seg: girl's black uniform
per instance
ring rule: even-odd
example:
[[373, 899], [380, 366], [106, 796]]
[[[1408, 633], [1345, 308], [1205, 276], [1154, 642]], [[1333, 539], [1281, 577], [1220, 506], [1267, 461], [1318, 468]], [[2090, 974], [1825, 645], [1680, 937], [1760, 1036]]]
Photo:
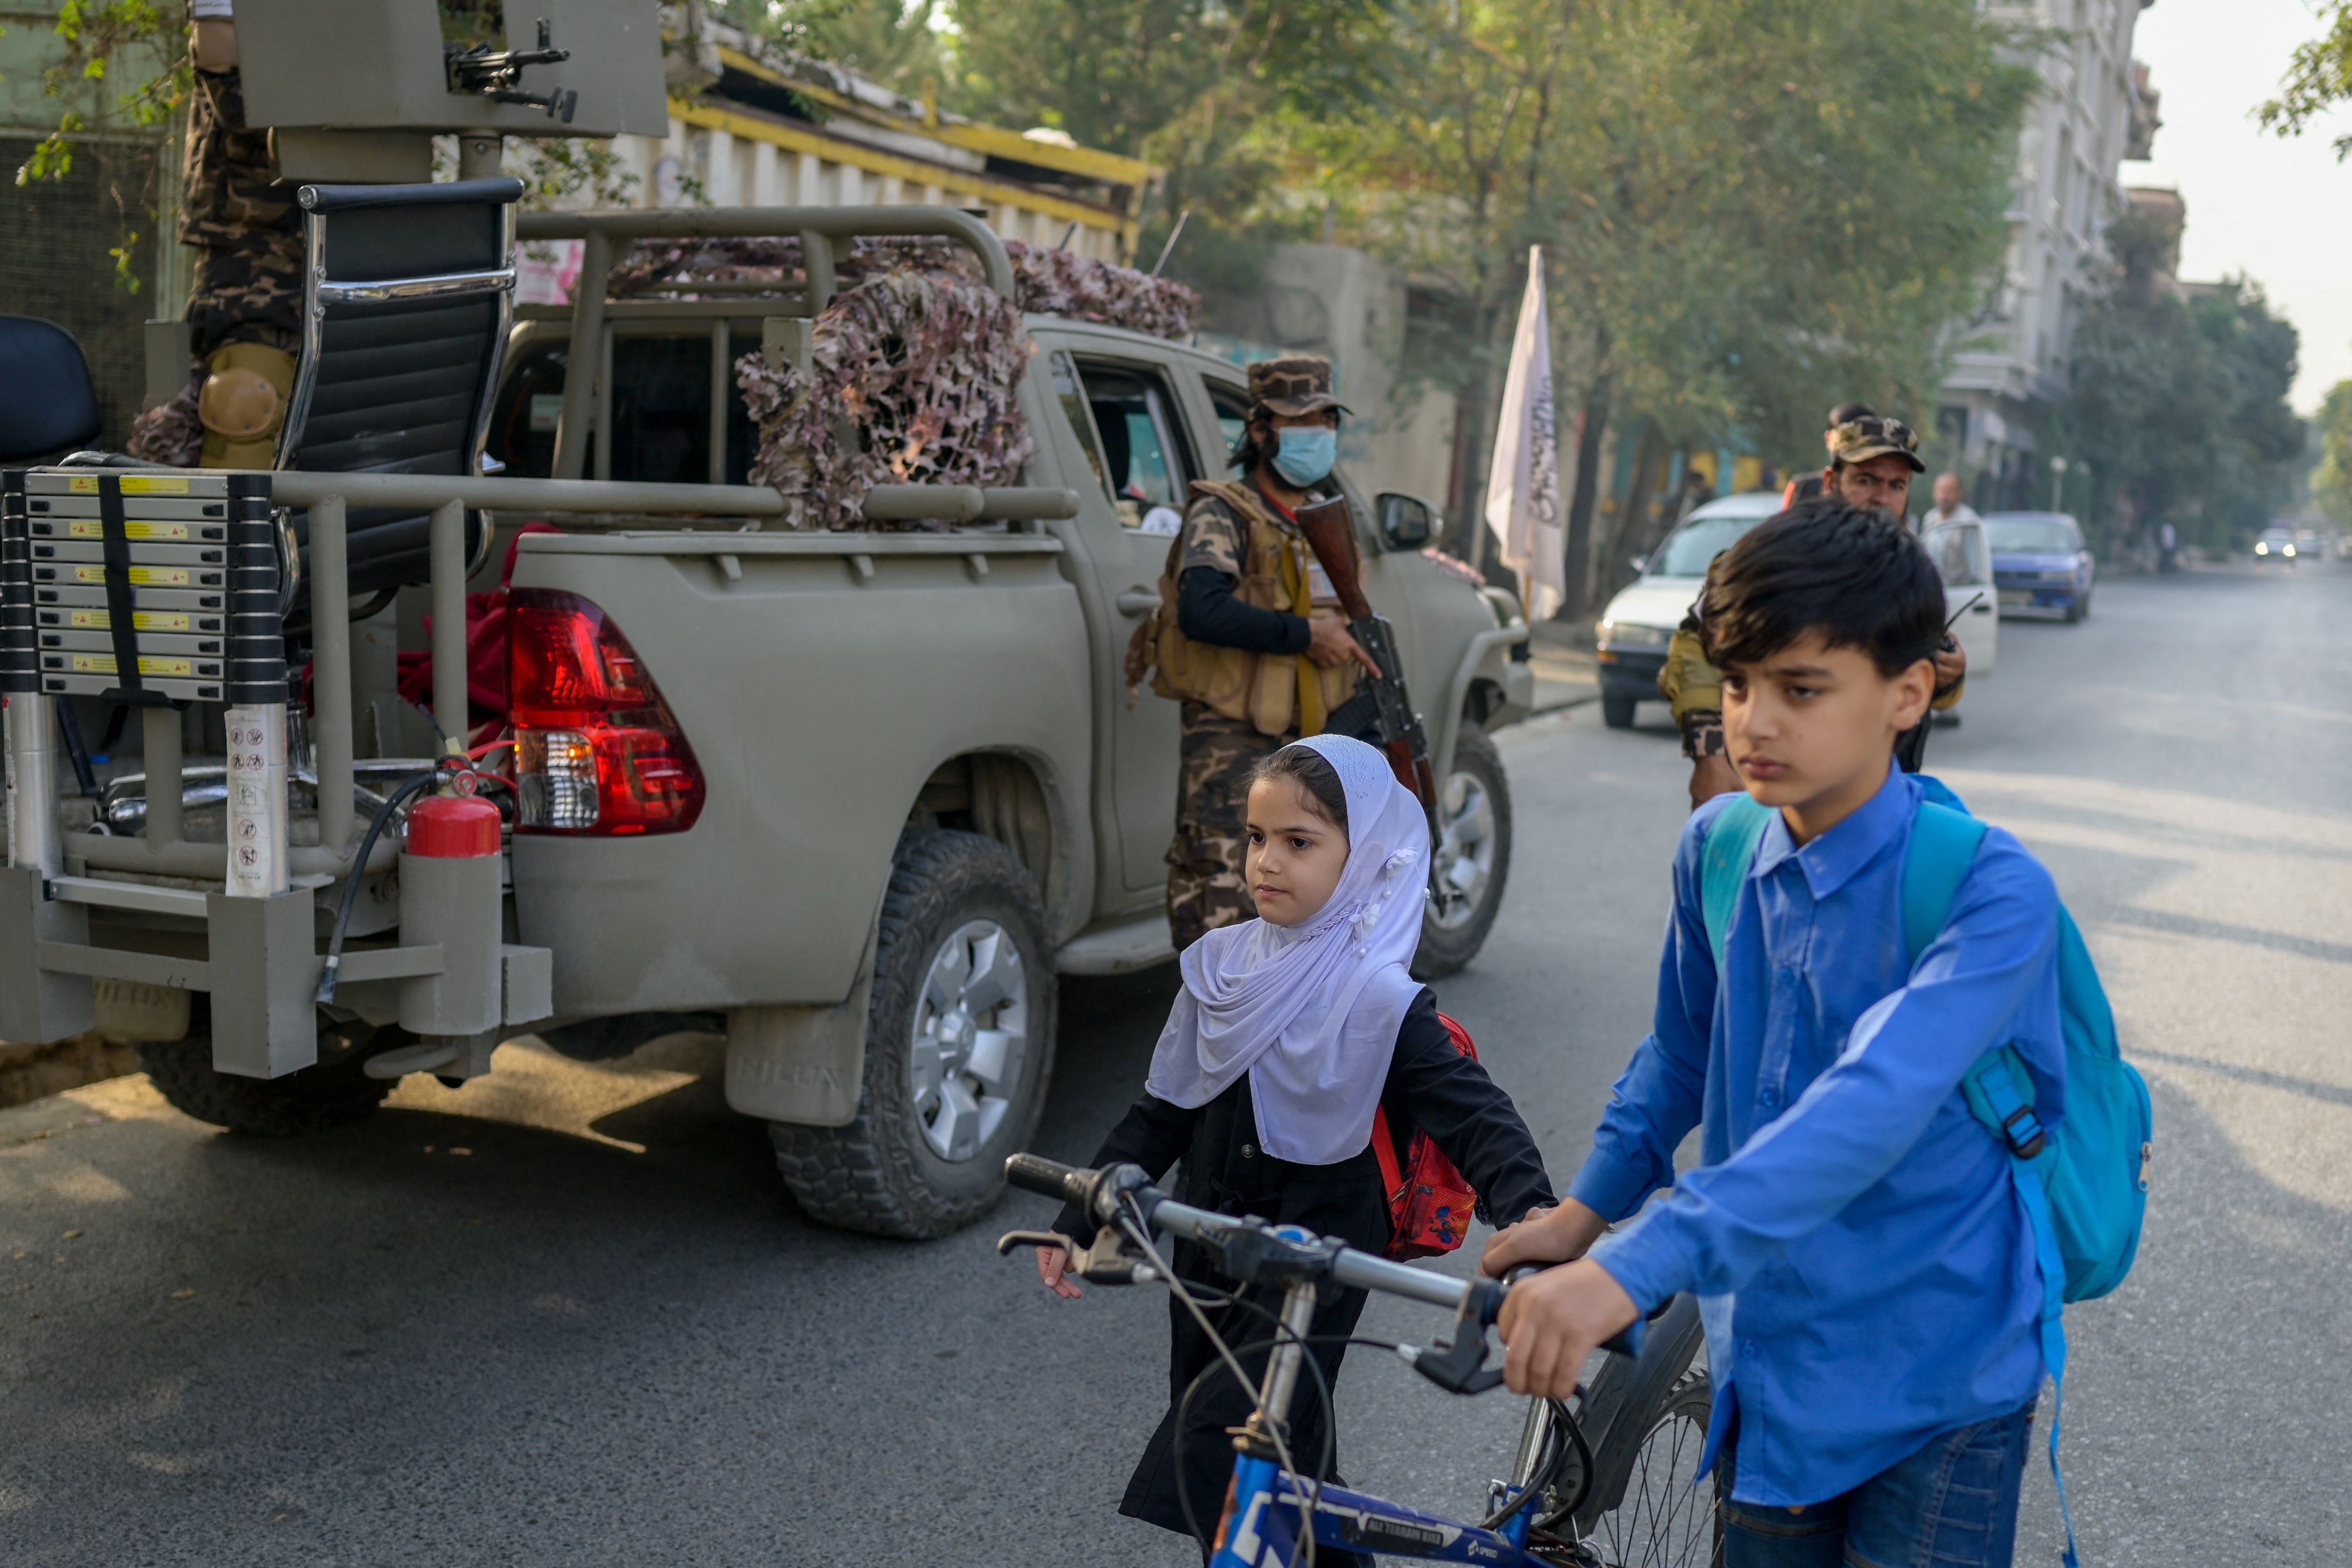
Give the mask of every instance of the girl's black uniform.
[[[1377, 1254], [1391, 1232], [1377, 1158], [1370, 1147], [1335, 1165], [1306, 1165], [1273, 1158], [1260, 1149], [1248, 1074], [1208, 1103], [1188, 1111], [1146, 1093], [1107, 1137], [1091, 1163], [1133, 1163], [1158, 1180], [1181, 1157], [1176, 1196], [1192, 1206], [1299, 1226]], [[1381, 1099], [1401, 1156], [1415, 1128], [1427, 1131], [1479, 1193], [1481, 1213], [1501, 1226], [1555, 1201], [1538, 1151], [1512, 1102], [1475, 1060], [1457, 1052], [1425, 987], [1408, 1007]], [[1119, 1511], [1176, 1531], [1188, 1531], [1180, 1483], [1201, 1531], [1213, 1532], [1234, 1460], [1228, 1429], [1246, 1420], [1255, 1404], [1226, 1370], [1204, 1377], [1186, 1413], [1179, 1463], [1176, 1408], [1189, 1384], [1218, 1358], [1188, 1310], [1171, 1295], [1171, 1404], [1130, 1479]], [[1345, 1345], [1311, 1345], [1323, 1382], [1303, 1368], [1293, 1404], [1287, 1441], [1297, 1465], [1310, 1474], [1321, 1465], [1328, 1426], [1321, 1390], [1336, 1382]], [[1232, 1347], [1269, 1337], [1280, 1290], [1254, 1285], [1240, 1294], [1260, 1311], [1232, 1306], [1208, 1310], [1218, 1332]], [[1367, 1292], [1349, 1288], [1330, 1293], [1318, 1304], [1310, 1336], [1345, 1336], [1354, 1331]], [[1200, 1247], [1179, 1240], [1171, 1263], [1187, 1283], [1222, 1298], [1236, 1287], [1211, 1268]], [[1054, 1228], [1084, 1243], [1093, 1237], [1083, 1216], [1066, 1206]], [[1328, 1568], [1369, 1560], [1326, 1549], [1317, 1558]], [[1262, 1348], [1239, 1358], [1255, 1381], [1262, 1373], [1267, 1352]], [[1335, 1449], [1324, 1478], [1339, 1483]]]

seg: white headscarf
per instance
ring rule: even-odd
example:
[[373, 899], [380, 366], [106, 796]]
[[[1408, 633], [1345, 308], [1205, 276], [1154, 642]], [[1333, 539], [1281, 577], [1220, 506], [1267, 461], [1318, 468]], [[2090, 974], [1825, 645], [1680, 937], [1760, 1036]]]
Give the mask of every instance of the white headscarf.
[[1422, 804], [1397, 783], [1382, 752], [1352, 738], [1326, 734], [1297, 742], [1329, 763], [1342, 784], [1349, 819], [1349, 858], [1328, 904], [1303, 927], [1288, 928], [1256, 920], [1209, 931], [1181, 956], [1183, 987], [1155, 1050], [1146, 1089], [1160, 1099], [1188, 1110], [1208, 1103], [1246, 1072], [1251, 1076], [1260, 1145], [1273, 1157], [1307, 1164], [1336, 1164], [1366, 1148], [1402, 1021], [1420, 988], [1407, 973], [1422, 931], [1429, 836]]

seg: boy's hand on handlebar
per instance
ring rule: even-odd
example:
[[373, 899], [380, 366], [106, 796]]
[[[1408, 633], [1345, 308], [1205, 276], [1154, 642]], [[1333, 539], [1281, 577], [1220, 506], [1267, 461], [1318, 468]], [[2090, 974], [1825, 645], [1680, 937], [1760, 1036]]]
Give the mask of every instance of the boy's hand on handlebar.
[[1507, 1347], [1504, 1381], [1514, 1393], [1566, 1401], [1573, 1394], [1583, 1365], [1599, 1346], [1641, 1317], [1638, 1306], [1615, 1279], [1595, 1261], [1581, 1259], [1513, 1286], [1504, 1302], [1496, 1326]]
[[1083, 1293], [1077, 1285], [1066, 1276], [1066, 1270], [1070, 1260], [1068, 1252], [1061, 1247], [1040, 1247], [1035, 1249], [1040, 1279], [1046, 1288], [1064, 1299], [1078, 1299]]
[[1579, 1259], [1608, 1227], [1605, 1221], [1587, 1205], [1570, 1196], [1553, 1208], [1534, 1212], [1522, 1221], [1495, 1233], [1486, 1242], [1480, 1259], [1479, 1273], [1499, 1279], [1513, 1267], [1562, 1263]]

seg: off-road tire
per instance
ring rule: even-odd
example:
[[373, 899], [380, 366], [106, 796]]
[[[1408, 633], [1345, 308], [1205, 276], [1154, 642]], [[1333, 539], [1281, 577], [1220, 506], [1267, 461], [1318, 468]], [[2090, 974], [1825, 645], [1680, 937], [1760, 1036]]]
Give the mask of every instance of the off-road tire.
[[[806, 1215], [839, 1228], [904, 1239], [930, 1239], [949, 1235], [987, 1214], [1003, 1191], [1003, 1159], [1027, 1145], [1041, 1112], [1053, 1068], [1056, 982], [1044, 906], [1034, 880], [1006, 845], [973, 833], [940, 830], [910, 832], [901, 837], [881, 910], [857, 1115], [848, 1125], [830, 1129], [772, 1122], [771, 1133], [782, 1179]], [[923, 1139], [911, 1085], [912, 1031], [921, 986], [940, 945], [965, 921], [992, 920], [1013, 938], [1021, 956], [1031, 1026], [1020, 1089], [994, 1134], [967, 1161], [952, 1163], [938, 1157]]]
[[[1475, 959], [1492, 928], [1507, 888], [1513, 841], [1513, 815], [1507, 778], [1499, 752], [1484, 729], [1465, 720], [1459, 730], [1451, 772], [1471, 774], [1485, 793], [1493, 815], [1494, 864], [1467, 921], [1449, 928], [1439, 925], [1433, 904], [1424, 919], [1423, 933], [1411, 973], [1425, 982], [1458, 972]], [[1441, 804], [1444, 796], [1444, 781], [1439, 781]]]
[[1630, 730], [1634, 728], [1639, 699], [1633, 696], [1612, 694], [1604, 692], [1601, 700], [1604, 727], [1614, 730]]
[[151, 1082], [173, 1108], [193, 1118], [244, 1135], [279, 1138], [313, 1134], [354, 1122], [374, 1112], [394, 1087], [393, 1081], [367, 1077], [362, 1065], [367, 1057], [413, 1038], [395, 1026], [373, 1027], [363, 1023], [339, 1024], [320, 1019], [318, 1064], [280, 1079], [265, 1079], [218, 1072], [212, 1068], [209, 1028], [194, 1027], [182, 1040], [167, 1042], [137, 1042], [135, 1047]]

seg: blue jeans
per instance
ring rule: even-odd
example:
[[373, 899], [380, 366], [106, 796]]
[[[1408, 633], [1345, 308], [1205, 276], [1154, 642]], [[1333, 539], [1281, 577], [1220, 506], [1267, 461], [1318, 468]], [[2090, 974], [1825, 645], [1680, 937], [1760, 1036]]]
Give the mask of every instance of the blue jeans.
[[1843, 1495], [1799, 1510], [1733, 1501], [1733, 1444], [1727, 1443], [1717, 1468], [1724, 1528], [1724, 1568], [2008, 1568], [2012, 1560], [2016, 1518], [2032, 1415], [2032, 1406], [1937, 1436], [1916, 1453]]

